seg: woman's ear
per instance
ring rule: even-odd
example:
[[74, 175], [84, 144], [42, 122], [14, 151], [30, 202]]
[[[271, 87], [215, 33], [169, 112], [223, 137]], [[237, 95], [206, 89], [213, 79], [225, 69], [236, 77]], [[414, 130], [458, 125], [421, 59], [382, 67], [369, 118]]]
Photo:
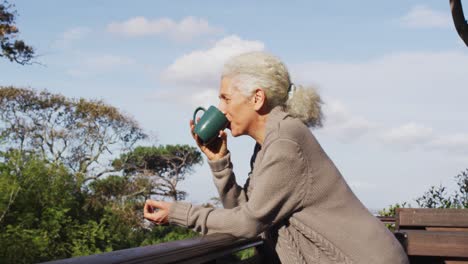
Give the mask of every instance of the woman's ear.
[[258, 111], [266, 104], [266, 95], [263, 89], [259, 88], [258, 87], [255, 91], [253, 98], [254, 106], [255, 110]]

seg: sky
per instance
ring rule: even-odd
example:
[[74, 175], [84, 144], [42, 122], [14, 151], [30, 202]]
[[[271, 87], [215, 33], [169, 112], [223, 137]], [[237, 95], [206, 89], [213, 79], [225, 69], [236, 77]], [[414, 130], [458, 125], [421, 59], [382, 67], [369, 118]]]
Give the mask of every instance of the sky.
[[[311, 130], [360, 200], [371, 210], [380, 209], [396, 203], [407, 202], [416, 207], [415, 198], [421, 196], [431, 185], [443, 185], [455, 189], [454, 177], [468, 167], [468, 50], [455, 31], [450, 14], [449, 2], [437, 0], [353, 1], [158, 1], [106, 1], [102, 0], [62, 1], [55, 0], [33, 1], [11, 1], [18, 12], [17, 25], [20, 31], [20, 37], [35, 48], [39, 63], [23, 67], [0, 59], [0, 86], [24, 87], [53, 92], [76, 98], [101, 99], [136, 119], [144, 130], [151, 135], [151, 139], [141, 144], [188, 144], [196, 146], [189, 132], [189, 122], [197, 106], [216, 105], [222, 65], [230, 57], [244, 52], [262, 50], [277, 56], [289, 67], [293, 83], [314, 87], [323, 98], [324, 127]], [[187, 201], [200, 204], [217, 195], [206, 161], [179, 186], [188, 193]], [[242, 185], [247, 177], [254, 141], [247, 137], [228, 137], [228, 143], [238, 183]]]

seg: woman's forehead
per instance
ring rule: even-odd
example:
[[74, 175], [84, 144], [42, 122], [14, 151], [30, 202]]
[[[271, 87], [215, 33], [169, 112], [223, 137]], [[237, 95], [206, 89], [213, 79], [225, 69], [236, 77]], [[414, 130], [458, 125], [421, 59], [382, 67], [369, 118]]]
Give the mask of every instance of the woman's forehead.
[[223, 77], [221, 81], [221, 83], [219, 91], [219, 95], [222, 96], [231, 96], [238, 93], [239, 91], [239, 89], [232, 83], [232, 79], [227, 77]]

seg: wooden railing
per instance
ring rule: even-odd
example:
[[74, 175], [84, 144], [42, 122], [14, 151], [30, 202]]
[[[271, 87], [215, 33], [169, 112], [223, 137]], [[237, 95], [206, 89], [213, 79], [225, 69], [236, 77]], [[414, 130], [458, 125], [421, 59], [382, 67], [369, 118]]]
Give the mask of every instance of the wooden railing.
[[395, 224], [396, 220], [396, 218], [394, 217], [380, 216], [376, 216], [382, 223], [387, 224]]
[[231, 254], [249, 248], [257, 248], [260, 253], [263, 242], [261, 238], [247, 239], [238, 239], [232, 236], [225, 234], [214, 234], [201, 237], [141, 247], [114, 251], [106, 253], [47, 262], [49, 264], [80, 264], [84, 263], [89, 264], [102, 264], [119, 263], [123, 264], [138, 263], [225, 263], [261, 263], [260, 259], [261, 255], [257, 254], [253, 258], [242, 261], [238, 260]]
[[[412, 264], [455, 264], [468, 263], [468, 209], [416, 209], [407, 208], [397, 209], [397, 217], [377, 217], [382, 223], [395, 225], [395, 234], [408, 255]], [[239, 239], [226, 234], [215, 234], [206, 236], [142, 247], [115, 251], [101, 254], [46, 262], [52, 264], [64, 263], [69, 264], [88, 263], [93, 264], [101, 263], [105, 264], [116, 263], [210, 263], [262, 263], [262, 255], [264, 243], [261, 238], [247, 239]], [[256, 253], [252, 258], [241, 261], [233, 257], [233, 253], [250, 248], [256, 248]]]

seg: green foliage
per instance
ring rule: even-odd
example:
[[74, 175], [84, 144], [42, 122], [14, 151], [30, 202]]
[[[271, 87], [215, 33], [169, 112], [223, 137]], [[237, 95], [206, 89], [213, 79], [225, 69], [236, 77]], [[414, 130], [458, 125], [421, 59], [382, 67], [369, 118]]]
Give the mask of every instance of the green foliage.
[[457, 182], [458, 189], [454, 195], [454, 200], [456, 201], [455, 203], [457, 208], [468, 208], [468, 169], [464, 170], [466, 171], [463, 171], [455, 177]]
[[141, 246], [149, 245], [167, 242], [180, 240], [197, 237], [199, 234], [189, 229], [183, 227], [173, 226], [153, 226], [147, 237], [141, 244]]
[[114, 160], [113, 165], [119, 169], [123, 169], [125, 173], [130, 174], [138, 173], [145, 169], [153, 171], [161, 175], [166, 174], [172, 175], [185, 173], [192, 171], [192, 165], [201, 164], [203, 160], [200, 152], [194, 147], [187, 145], [165, 145], [163, 146], [142, 147], [144, 146], [137, 147], [132, 151], [123, 155], [118, 159]]
[[0, 234], [0, 262], [13, 263], [27, 263], [48, 260], [53, 256], [58, 257], [66, 257], [69, 250], [62, 240], [69, 234], [75, 220], [75, 212], [69, 209], [76, 207], [77, 188], [74, 184], [72, 176], [62, 167], [48, 164], [33, 155], [22, 155], [15, 150], [2, 155], [3, 162], [0, 167], [0, 178], [3, 183], [11, 183], [10, 188], [17, 188], [17, 193], [13, 200], [2, 199], [1, 204], [3, 218], [1, 219]]
[[[71, 173], [63, 166], [58, 166], [43, 160], [32, 154], [22, 155], [17, 151], [11, 151], [1, 156], [0, 171], [1, 196], [0, 205], [2, 217], [0, 228], [0, 263], [30, 263], [93, 254], [115, 250], [195, 237], [197, 233], [182, 227], [162, 227], [158, 226], [149, 230], [146, 222], [142, 222], [142, 209], [144, 201], [141, 197], [124, 195], [132, 191], [128, 182], [128, 177], [112, 176], [93, 182], [89, 187], [88, 192], [83, 192]], [[17, 193], [12, 202], [10, 199], [9, 190]]]
[[17, 35], [19, 31], [15, 24], [15, 20], [17, 16], [17, 12], [13, 10], [14, 6], [9, 4], [7, 1], [0, 1], [0, 57], [4, 57], [11, 61], [24, 65], [25, 64], [29, 64], [34, 57], [34, 49], [30, 46], [26, 45], [24, 41], [17, 39]]
[[[416, 199], [415, 200], [420, 208], [468, 208], [468, 169], [455, 176], [455, 178], [458, 188], [454, 193], [450, 194], [447, 192], [447, 188], [441, 185], [437, 186], [432, 186], [421, 196]], [[400, 203], [402, 204], [397, 203], [381, 210], [379, 213], [380, 216], [389, 216], [393, 217], [396, 216], [396, 208], [406, 208], [412, 206], [406, 202]], [[385, 224], [392, 232], [395, 228], [395, 224]]]
[[[411, 207], [408, 203], [404, 202], [402, 203], [397, 203], [393, 205], [391, 205], [387, 208], [385, 208], [379, 211], [378, 214], [379, 216], [394, 217], [396, 216], [396, 209], [401, 208], [406, 208]], [[385, 224], [388, 229], [392, 231], [396, 230], [395, 229], [395, 224]]]
[[433, 186], [426, 192], [420, 197], [416, 199], [417, 204], [421, 207], [426, 208], [468, 208], [468, 168], [464, 171], [463, 171], [455, 177], [458, 187], [452, 194], [447, 193], [447, 188], [441, 185], [439, 186]]
[[426, 208], [453, 208], [454, 206], [453, 200], [452, 202], [453, 197], [449, 196], [446, 191], [446, 187], [445, 187], [441, 185], [439, 186], [431, 186], [429, 190], [425, 192], [422, 196], [416, 199], [417, 204], [421, 207]]
[[135, 183], [139, 183], [141, 193], [148, 197], [151, 195], [156, 195], [162, 197], [170, 197], [174, 200], [183, 200], [186, 196], [186, 192], [178, 189], [177, 184], [185, 179], [186, 175], [192, 173], [194, 165], [202, 164], [203, 160], [200, 152], [197, 148], [187, 145], [164, 145], [166, 146], [137, 147], [132, 151], [121, 155], [120, 158], [114, 160], [112, 164], [116, 170], [122, 170], [126, 176], [131, 177]]
[[[52, 94], [46, 91], [38, 92], [31, 89], [21, 89], [0, 86], [0, 263], [32, 263], [92, 254], [193, 237], [198, 233], [179, 227], [156, 227], [151, 230], [151, 225], [143, 220], [143, 206], [146, 199], [155, 195], [177, 199], [182, 198], [187, 194], [177, 188], [177, 184], [193, 171], [193, 166], [202, 163], [201, 153], [195, 148], [187, 145], [171, 145], [155, 147], [139, 147], [133, 150], [133, 144], [146, 137], [136, 122], [122, 114], [115, 108], [99, 101], [67, 98], [59, 94]], [[119, 151], [126, 152], [116, 159], [109, 154], [120, 155]], [[110, 165], [101, 168], [101, 163]]]
[[243, 260], [248, 259], [254, 256], [255, 254], [255, 249], [253, 248], [248, 248], [235, 253], [234, 255], [236, 256], [238, 260]]
[[396, 209], [399, 208], [407, 208], [411, 206], [407, 203], [405, 202], [401, 203], [402, 204], [397, 203], [393, 205], [391, 205], [387, 208], [385, 208], [383, 209], [378, 212], [379, 216], [383, 216], [394, 217], [396, 214]]

